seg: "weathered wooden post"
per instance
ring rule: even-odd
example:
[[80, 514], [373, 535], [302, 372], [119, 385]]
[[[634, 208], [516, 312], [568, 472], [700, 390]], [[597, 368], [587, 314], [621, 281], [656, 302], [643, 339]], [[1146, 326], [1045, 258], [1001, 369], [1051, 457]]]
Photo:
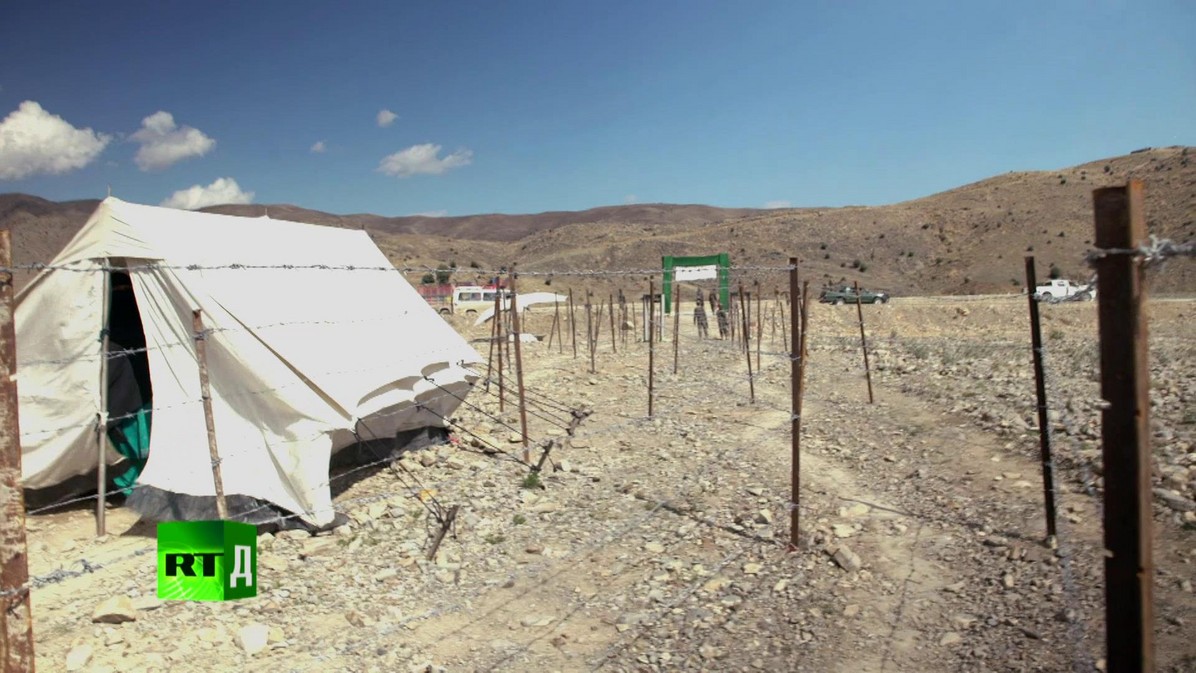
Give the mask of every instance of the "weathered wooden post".
[[572, 337], [572, 342], [573, 358], [577, 359], [577, 345], [576, 322], [575, 308], [572, 288], [569, 289], [569, 307], [570, 325]]
[[590, 373], [594, 374], [596, 370], [595, 365], [594, 338], [592, 320], [592, 315], [591, 292], [587, 289], [586, 294], [585, 312], [586, 314], [586, 325], [587, 345], [590, 358]]
[[28, 560], [22, 480], [22, 455], [20, 443], [17, 380], [17, 357], [14, 321], [14, 276], [9, 270], [12, 265], [10, 230], [4, 228], [0, 233], [0, 265], [4, 270], [0, 279], [0, 515], [0, 595], [4, 596], [0, 613], [0, 670], [4, 673], [33, 673], [35, 663], [31, 605], [28, 583]]
[[530, 459], [530, 454], [527, 423], [527, 414], [521, 352], [521, 341], [520, 318], [517, 301], [517, 278], [516, 267], [512, 263], [510, 280], [511, 294], [511, 314], [514, 342], [518, 398], [523, 455], [523, 460], [526, 464]]
[[680, 288], [676, 280], [676, 272], [674, 268], [673, 273], [673, 283], [672, 283], [674, 299], [674, 321], [673, 342], [674, 358], [673, 375], [677, 374], [679, 363], [679, 336], [680, 322], [679, 318], [680, 314], [680, 299], [681, 295]]
[[499, 393], [499, 408], [500, 412], [505, 411], [505, 394], [503, 353], [505, 345], [506, 337], [503, 320], [503, 291], [500, 284], [500, 286], [496, 293], [496, 310], [493, 319], [496, 324], [497, 356], [498, 383]]
[[[790, 515], [790, 549], [796, 551], [800, 546], [799, 538], [800, 526], [800, 442], [802, 389], [800, 339], [798, 335], [798, 321], [794, 312], [790, 311], [791, 326], [794, 337], [789, 349], [791, 364], [791, 492]], [[798, 288], [798, 258], [790, 258], [789, 282], [790, 296], [795, 296]]]
[[1148, 328], [1143, 309], [1147, 291], [1143, 260], [1137, 249], [1146, 242], [1142, 181], [1132, 179], [1126, 186], [1094, 189], [1095, 245], [1101, 255], [1096, 259], [1101, 367], [1101, 397], [1107, 404], [1102, 410], [1102, 453], [1104, 484], [1104, 523], [1107, 670], [1111, 673], [1154, 671], [1152, 520]]
[[[749, 348], [744, 348], [745, 356], [746, 356], [750, 394], [750, 403], [754, 404], [754, 376], [752, 370], [751, 353]], [[749, 320], [746, 308], [741, 313], [743, 325], [743, 332], [745, 339], [749, 332], [748, 327]], [[738, 289], [740, 302], [741, 306], [749, 306], [751, 303], [745, 303], [744, 296], [743, 284], [739, 282]]]
[[654, 295], [654, 283], [652, 277], [649, 277], [649, 290], [648, 297], [649, 305], [647, 330], [649, 351], [648, 382], [648, 417], [652, 417], [653, 413], [654, 387], [654, 338], [653, 334], [654, 328], [654, 309], [651, 305]]
[[209, 383], [206, 353], [207, 332], [204, 328], [201, 309], [193, 309], [193, 326], [199, 373], [202, 405], [204, 413], [216, 500], [217, 517], [222, 520], [228, 519], [228, 510], [223, 487], [221, 461], [218, 451]]
[[101, 315], [103, 320], [99, 337], [100, 345], [99, 406], [97, 413], [95, 435], [97, 467], [96, 536], [100, 537], [106, 534], [107, 461], [108, 441], [107, 433], [108, 417], [108, 387], [109, 349], [110, 345], [109, 334], [109, 324], [111, 309], [111, 275], [105, 271], [102, 275]]
[[613, 295], [609, 295], [608, 299], [610, 330], [611, 335], [612, 351], [613, 354], [617, 354], [617, 348], [616, 344], [617, 340], [617, 334], [615, 330], [615, 307]]
[[756, 325], [756, 370], [761, 372], [761, 346], [763, 331], [763, 317], [762, 298], [759, 280], [755, 280], [755, 290], [757, 302], [755, 315]]

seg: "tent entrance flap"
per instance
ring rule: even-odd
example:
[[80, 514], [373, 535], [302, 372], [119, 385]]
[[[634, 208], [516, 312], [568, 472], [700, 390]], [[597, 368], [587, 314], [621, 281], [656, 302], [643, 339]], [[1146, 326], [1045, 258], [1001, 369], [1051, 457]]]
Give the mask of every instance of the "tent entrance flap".
[[107, 435], [113, 447], [124, 459], [125, 469], [115, 474], [112, 480], [119, 492], [127, 493], [136, 481], [148, 459], [152, 416], [152, 392], [145, 335], [139, 309], [131, 280], [127, 272], [113, 271], [110, 276], [108, 335], [107, 370], [107, 410], [108, 414]]

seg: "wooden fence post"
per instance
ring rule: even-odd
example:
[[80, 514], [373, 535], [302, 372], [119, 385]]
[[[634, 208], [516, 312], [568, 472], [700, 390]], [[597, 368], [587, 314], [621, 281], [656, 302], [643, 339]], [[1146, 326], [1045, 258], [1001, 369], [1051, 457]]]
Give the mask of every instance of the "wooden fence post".
[[1146, 242], [1143, 206], [1143, 188], [1141, 180], [1130, 180], [1127, 186], [1094, 189], [1095, 246], [1105, 254], [1096, 260], [1101, 364], [1101, 398], [1107, 403], [1102, 412], [1102, 452], [1104, 484], [1104, 523], [1107, 669], [1110, 673], [1154, 671], [1152, 520], [1148, 331], [1143, 305], [1146, 295], [1143, 261], [1133, 250]]
[[673, 342], [674, 358], [673, 375], [677, 374], [679, 363], [679, 336], [680, 322], [679, 318], [680, 312], [680, 300], [681, 294], [679, 285], [676, 280], [676, 272], [674, 268], [673, 275], [673, 284], [672, 282], [674, 305], [674, 321]]
[[[17, 357], [14, 321], [14, 275], [4, 270], [0, 283], [0, 415], [0, 496], [0, 580], [0, 626], [0, 670], [4, 673], [33, 673], [35, 660], [31, 605], [28, 583], [28, 560], [22, 480], [22, 458], [20, 438], [17, 381]], [[4, 228], [0, 233], [0, 267], [7, 269], [12, 266], [10, 230]]]
[[504, 331], [503, 316], [504, 292], [500, 283], [496, 293], [496, 307], [493, 319], [495, 323], [497, 351], [497, 362], [499, 397], [499, 412], [505, 411], [505, 393], [503, 353], [505, 346], [506, 336]]
[[615, 306], [613, 294], [608, 295], [609, 318], [612, 347], [612, 353], [617, 355], [617, 335], [615, 329]]
[[654, 339], [653, 332], [655, 328], [654, 322], [655, 318], [654, 313], [654, 306], [651, 305], [654, 295], [654, 285], [653, 278], [649, 276], [649, 290], [648, 297], [649, 305], [647, 330], [648, 336], [649, 356], [648, 379], [648, 417], [652, 417], [653, 413], [654, 385]]
[[199, 372], [202, 404], [205, 418], [216, 500], [217, 517], [222, 520], [228, 519], [228, 510], [223, 487], [221, 461], [218, 452], [208, 374], [206, 352], [207, 333], [204, 328], [201, 309], [194, 309], [193, 314], [193, 326]]
[[[744, 291], [742, 281], [738, 285], [739, 302], [741, 306], [745, 307], [741, 312], [741, 318], [743, 326], [743, 333], [745, 340], [745, 346], [747, 346], [746, 342], [749, 332], [749, 319], [746, 307], [750, 306], [750, 301], [744, 302]], [[746, 357], [750, 395], [750, 403], [754, 405], [754, 377], [752, 369], [752, 361], [750, 347], [745, 347], [744, 352]]]
[[[791, 331], [793, 338], [789, 351], [791, 366], [791, 492], [790, 515], [790, 549], [794, 551], [800, 548], [799, 534], [800, 530], [800, 445], [802, 387], [800, 341], [798, 334], [799, 328], [796, 313], [790, 310]], [[795, 296], [798, 288], [798, 259], [790, 258], [789, 280], [790, 296]]]
[[97, 497], [95, 518], [96, 522], [96, 536], [100, 537], [106, 534], [107, 481], [107, 462], [108, 440], [107, 435], [108, 413], [108, 356], [110, 344], [109, 335], [109, 324], [111, 308], [111, 275], [107, 272], [103, 272], [101, 307], [102, 322], [100, 336], [101, 350], [99, 384], [98, 388], [99, 398], [99, 408], [97, 412], [95, 434], [97, 465]]
[[755, 316], [757, 329], [756, 332], [756, 370], [761, 371], [761, 345], [763, 333], [763, 315], [762, 298], [759, 280], [755, 280], [755, 290], [757, 302]]
[[518, 399], [523, 455], [523, 459], [525, 463], [530, 461], [530, 454], [527, 423], [527, 418], [523, 372], [522, 368], [520, 319], [517, 301], [517, 275], [514, 263], [510, 267], [511, 306], [510, 311], [514, 341]]
[[575, 307], [572, 288], [569, 289], [569, 309], [570, 325], [572, 337], [572, 342], [573, 358], [577, 359], [577, 344]]
[[[874, 404], [873, 388], [871, 380], [869, 358], [865, 333], [865, 326], [862, 311], [862, 302], [858, 280], [854, 284], [857, 308], [857, 314], [866, 375], [869, 403]], [[803, 307], [805, 303], [805, 299], [803, 296]]]
[[587, 345], [590, 358], [590, 373], [594, 374], [595, 370], [594, 337], [592, 323], [592, 315], [591, 292], [587, 289], [586, 294], [585, 312], [586, 314], [586, 325]]

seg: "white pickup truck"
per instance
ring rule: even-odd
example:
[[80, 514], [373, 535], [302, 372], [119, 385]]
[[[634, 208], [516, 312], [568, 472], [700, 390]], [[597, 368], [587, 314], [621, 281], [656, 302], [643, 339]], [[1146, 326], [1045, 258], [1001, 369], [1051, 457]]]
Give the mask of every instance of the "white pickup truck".
[[1035, 295], [1039, 300], [1052, 301], [1068, 300], [1072, 301], [1083, 300], [1091, 300], [1095, 298], [1096, 290], [1092, 284], [1079, 285], [1064, 279], [1054, 279], [1047, 283], [1038, 285], [1035, 289]]

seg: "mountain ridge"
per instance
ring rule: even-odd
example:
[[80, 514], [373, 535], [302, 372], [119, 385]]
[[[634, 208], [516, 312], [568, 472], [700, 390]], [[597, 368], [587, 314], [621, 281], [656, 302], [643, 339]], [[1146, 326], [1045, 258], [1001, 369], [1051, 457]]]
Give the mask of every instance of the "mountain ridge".
[[[471, 267], [489, 271], [516, 262], [524, 269], [571, 271], [583, 269], [649, 269], [659, 266], [661, 256], [730, 252], [734, 265], [778, 266], [794, 255], [802, 259], [803, 275], [818, 282], [854, 281], [903, 294], [958, 294], [1018, 291], [1025, 254], [1035, 254], [1043, 278], [1052, 266], [1065, 276], [1084, 280], [1090, 273], [1083, 261], [1092, 239], [1091, 190], [1137, 178], [1145, 181], [1148, 230], [1154, 235], [1184, 242], [1196, 237], [1196, 150], [1186, 146], [1146, 149], [1051, 171], [1010, 171], [929, 195], [882, 206], [797, 207], [782, 209], [725, 208], [695, 204], [629, 204], [521, 215], [485, 214], [445, 217], [326, 213], [288, 204], [219, 205], [202, 211], [256, 217], [268, 212], [274, 218], [366, 230], [396, 266], [417, 267], [457, 263], [457, 280], [470, 281]], [[55, 202], [26, 194], [0, 194], [0, 226], [13, 229], [15, 263], [48, 262], [81, 226], [99, 200]], [[1179, 262], [1157, 276], [1151, 286], [1162, 292], [1196, 292], [1196, 273], [1189, 262]], [[575, 277], [560, 279], [561, 286], [578, 285]], [[779, 288], [784, 278], [767, 278], [766, 283]]]

